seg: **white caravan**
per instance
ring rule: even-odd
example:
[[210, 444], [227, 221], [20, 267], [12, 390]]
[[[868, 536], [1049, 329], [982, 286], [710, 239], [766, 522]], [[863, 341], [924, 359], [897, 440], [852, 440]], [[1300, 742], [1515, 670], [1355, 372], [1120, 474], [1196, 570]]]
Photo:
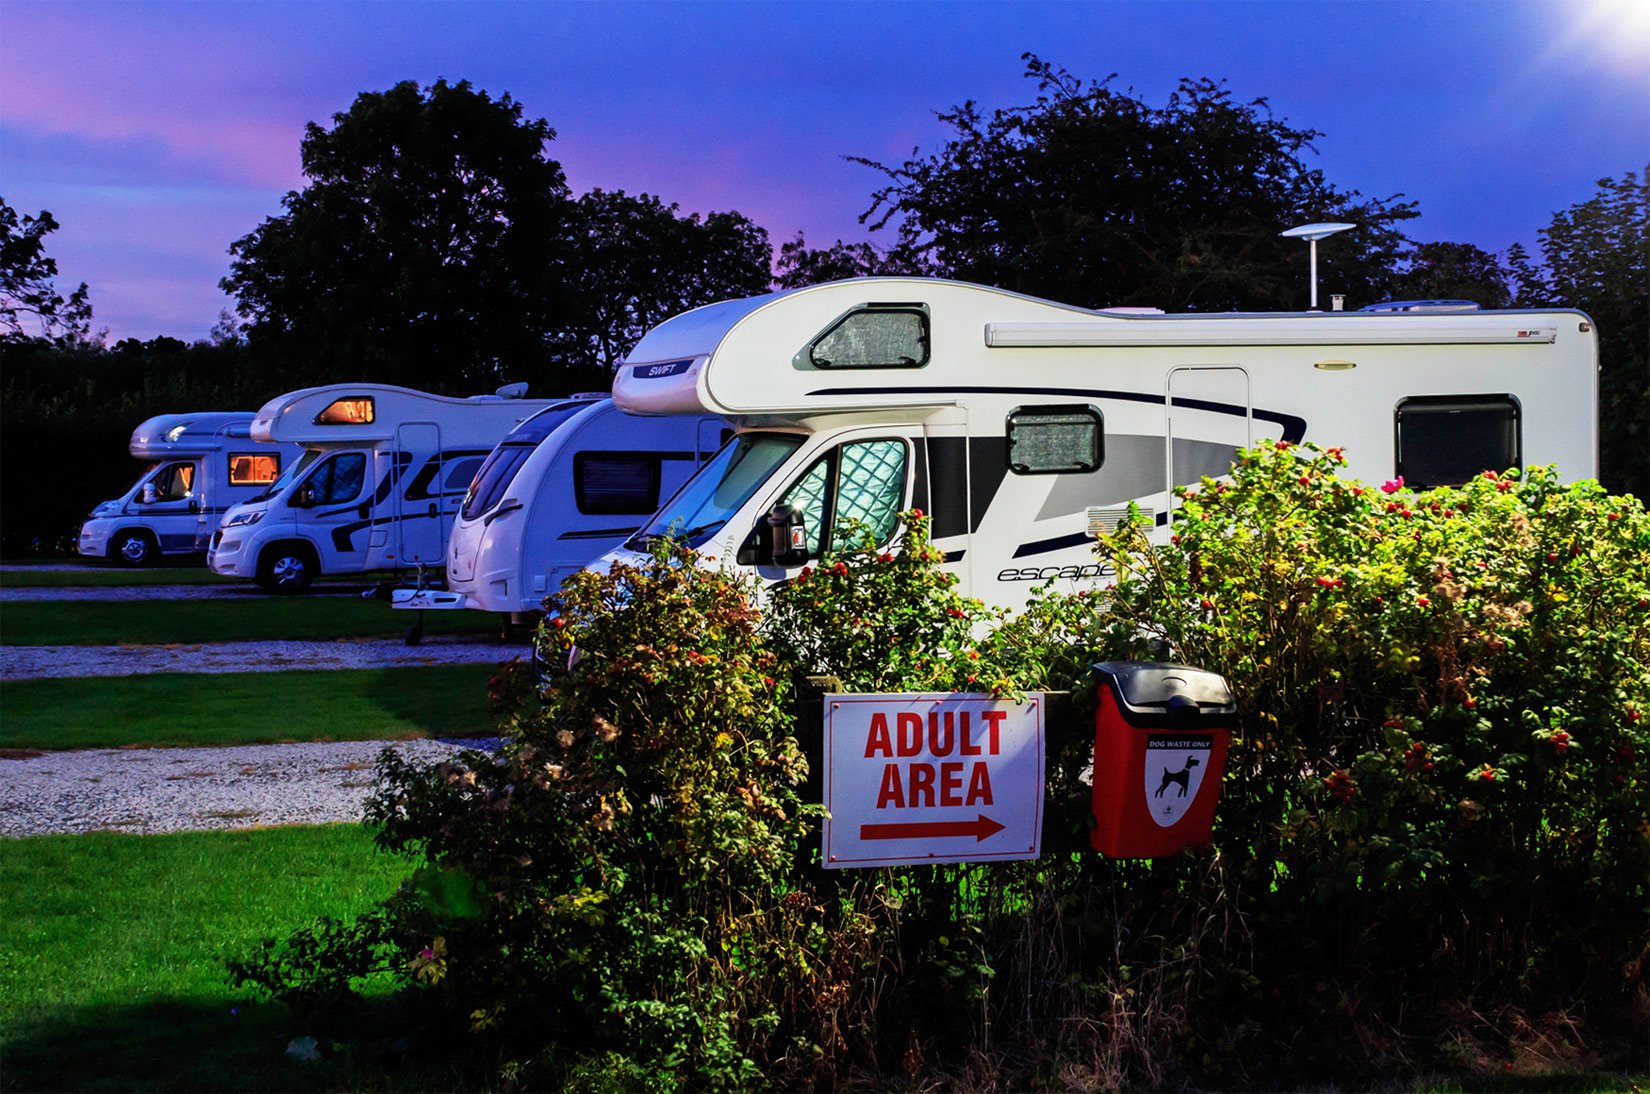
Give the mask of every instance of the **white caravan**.
[[713, 304], [672, 318], [647, 333], [617, 372], [614, 400], [630, 414], [719, 414], [739, 427], [737, 436], [611, 558], [633, 557], [651, 537], [679, 527], [701, 551], [775, 581], [794, 576], [851, 517], [869, 525], [882, 541], [897, 535], [897, 512], [913, 506], [932, 515], [932, 535], [964, 592], [994, 604], [1019, 607], [1033, 584], [1056, 578], [1086, 583], [1101, 576], [1091, 541], [1137, 503], [1163, 536], [1171, 516], [1171, 486], [1228, 473], [1234, 450], [1265, 438], [1345, 446], [1350, 474], [1373, 482], [1399, 476], [1415, 487], [1461, 483], [1481, 470], [1553, 463], [1572, 481], [1596, 475], [1597, 336], [1589, 317], [1574, 311], [1479, 311], [1472, 305], [1327, 313], [1170, 315], [1142, 310], [1092, 311], [974, 285], [916, 278], [868, 278]]
[[562, 581], [632, 535], [733, 433], [727, 422], [708, 415], [645, 417], [624, 414], [606, 394], [576, 396], [539, 413], [508, 435], [484, 462], [465, 498], [451, 535], [445, 569], [446, 590], [395, 590], [394, 607], [421, 610], [466, 608], [507, 614], [517, 623], [542, 610], [544, 598], [559, 589]]
[[129, 490], [118, 498], [98, 504], [79, 530], [78, 553], [134, 566], [150, 564], [163, 555], [204, 554], [223, 514], [231, 506], [254, 498], [268, 489], [288, 462], [298, 457], [299, 446], [255, 441], [250, 436], [251, 412], [217, 412], [155, 416], [141, 423], [132, 433], [128, 449], [133, 457], [150, 463]]
[[508, 385], [496, 395], [454, 399], [390, 385], [358, 383], [303, 389], [273, 399], [260, 410], [250, 426], [253, 439], [302, 445], [303, 455], [291, 463], [262, 499], [230, 508], [212, 539], [208, 562], [214, 573], [253, 579], [268, 591], [300, 593], [318, 575], [442, 565], [448, 532], [469, 483], [494, 445], [515, 426], [556, 401], [521, 399], [525, 385]]

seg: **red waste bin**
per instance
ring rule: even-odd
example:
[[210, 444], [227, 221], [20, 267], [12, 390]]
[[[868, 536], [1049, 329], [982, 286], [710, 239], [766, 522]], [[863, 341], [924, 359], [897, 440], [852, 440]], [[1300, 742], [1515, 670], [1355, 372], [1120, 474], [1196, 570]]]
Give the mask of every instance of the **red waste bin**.
[[1118, 661], [1094, 665], [1100, 679], [1092, 784], [1092, 809], [1095, 821], [1090, 845], [1109, 856], [1119, 858], [1164, 857], [1209, 842], [1236, 705], [1226, 680], [1216, 673], [1175, 663]]

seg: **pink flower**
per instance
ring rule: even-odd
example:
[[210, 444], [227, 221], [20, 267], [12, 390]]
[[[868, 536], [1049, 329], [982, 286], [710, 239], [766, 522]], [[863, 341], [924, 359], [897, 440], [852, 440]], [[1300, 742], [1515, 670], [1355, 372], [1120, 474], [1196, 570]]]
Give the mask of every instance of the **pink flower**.
[[1385, 481], [1380, 488], [1385, 493], [1390, 494], [1394, 493], [1403, 488], [1404, 484], [1404, 480], [1402, 476]]

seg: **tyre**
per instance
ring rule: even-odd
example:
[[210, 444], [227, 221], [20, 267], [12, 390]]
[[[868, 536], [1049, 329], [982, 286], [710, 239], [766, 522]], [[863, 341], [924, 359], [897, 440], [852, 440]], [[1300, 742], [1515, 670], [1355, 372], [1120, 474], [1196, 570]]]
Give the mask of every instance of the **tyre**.
[[134, 567], [144, 566], [153, 563], [159, 554], [158, 547], [152, 535], [147, 531], [140, 529], [132, 529], [119, 532], [109, 542], [108, 557], [122, 565]]
[[266, 591], [283, 595], [293, 595], [303, 592], [312, 582], [318, 569], [318, 564], [312, 549], [304, 544], [277, 544], [265, 550], [260, 559], [256, 581]]

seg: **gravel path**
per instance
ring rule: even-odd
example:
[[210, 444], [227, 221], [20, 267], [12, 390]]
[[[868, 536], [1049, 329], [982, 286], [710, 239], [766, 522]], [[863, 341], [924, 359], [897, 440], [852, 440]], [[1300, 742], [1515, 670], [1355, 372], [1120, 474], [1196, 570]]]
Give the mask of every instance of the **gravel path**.
[[[0, 758], [0, 836], [12, 837], [51, 833], [81, 833], [106, 830], [145, 834], [174, 831], [358, 821], [372, 780], [374, 761], [387, 742], [368, 741], [203, 748], [96, 750], [26, 754], [21, 758]], [[478, 741], [419, 740], [388, 743], [405, 757], [435, 763], [464, 748], [497, 748], [497, 738]]]
[[[270, 595], [247, 583], [243, 584], [200, 585], [64, 586], [37, 586], [0, 589], [0, 603], [15, 601], [103, 601], [107, 602], [165, 600], [249, 600], [269, 599]], [[312, 586], [305, 596], [360, 595], [367, 587], [346, 585], [330, 586]]]
[[207, 673], [270, 672], [304, 669], [336, 669], [486, 663], [495, 663], [530, 654], [530, 644], [508, 644], [489, 636], [431, 636], [413, 648], [396, 639], [328, 641], [262, 641], [154, 646], [0, 646], [0, 680], [136, 675], [163, 672]]

